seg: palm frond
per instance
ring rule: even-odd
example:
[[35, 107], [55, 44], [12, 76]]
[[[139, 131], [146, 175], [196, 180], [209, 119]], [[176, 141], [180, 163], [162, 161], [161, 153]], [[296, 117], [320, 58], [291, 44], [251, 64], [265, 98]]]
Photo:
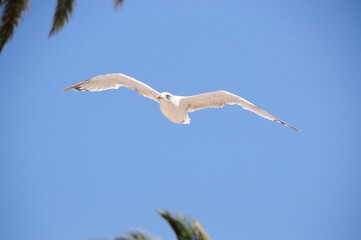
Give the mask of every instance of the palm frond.
[[209, 236], [208, 235], [203, 227], [200, 223], [199, 221], [195, 220], [193, 220], [194, 231], [196, 232], [196, 236], [197, 235], [199, 240], [210, 240]]
[[131, 231], [131, 232], [124, 236], [118, 237], [114, 239], [117, 240], [158, 240], [158, 238], [155, 238], [145, 233], [143, 233], [139, 231]]
[[56, 8], [54, 13], [53, 22], [51, 29], [49, 33], [49, 37], [56, 33], [57, 32], [62, 29], [65, 24], [69, 19], [73, 12], [76, 1], [77, 0], [58, 0]]
[[158, 213], [167, 221], [174, 231], [178, 239], [179, 240], [210, 240], [210, 239], [205, 231], [201, 225], [198, 221], [192, 218], [188, 218], [181, 214], [177, 215], [173, 215], [166, 211], [162, 210], [158, 210]]
[[1, 17], [0, 32], [0, 52], [1, 52], [6, 43], [10, 40], [13, 35], [14, 30], [18, 25], [21, 19], [21, 17], [22, 13], [28, 9], [29, 1], [31, 0], [0, 0], [0, 5], [4, 5], [4, 7], [3, 12]]
[[125, 1], [121, 0], [114, 0], [114, 2], [115, 8], [119, 8], [123, 3]]

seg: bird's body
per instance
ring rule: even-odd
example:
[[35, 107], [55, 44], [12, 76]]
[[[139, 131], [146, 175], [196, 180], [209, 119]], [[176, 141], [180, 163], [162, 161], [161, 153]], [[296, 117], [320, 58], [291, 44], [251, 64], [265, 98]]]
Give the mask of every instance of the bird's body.
[[160, 105], [160, 109], [164, 116], [168, 118], [171, 121], [178, 124], [190, 124], [190, 119], [187, 113], [207, 108], [219, 108], [225, 106], [226, 104], [231, 105], [236, 104], [247, 110], [249, 110], [265, 118], [282, 124], [298, 131], [298, 129], [277, 118], [258, 107], [252, 103], [234, 94], [224, 91], [220, 91], [210, 92], [192, 96], [177, 96], [167, 92], [160, 93], [149, 86], [135, 79], [123, 74], [108, 74], [97, 76], [88, 80], [71, 86], [64, 89], [67, 90], [73, 89], [79, 91], [101, 91], [111, 89], [117, 89], [122, 86], [136, 91], [140, 94], [153, 100], [158, 102]]
[[[163, 97], [159, 97], [160, 109], [164, 116], [165, 116], [171, 121], [174, 123], [181, 124], [188, 124], [190, 123], [190, 119], [188, 116], [188, 112], [186, 108], [181, 104], [181, 99], [182, 101], [183, 97], [171, 95], [171, 94], [167, 92], [160, 95]], [[167, 96], [171, 96], [172, 100], [167, 99]]]

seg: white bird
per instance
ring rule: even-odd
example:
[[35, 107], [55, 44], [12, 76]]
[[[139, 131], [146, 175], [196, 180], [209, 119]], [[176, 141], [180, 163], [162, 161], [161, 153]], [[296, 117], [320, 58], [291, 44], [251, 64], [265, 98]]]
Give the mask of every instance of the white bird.
[[236, 104], [247, 110], [249, 110], [267, 119], [280, 123], [297, 131], [298, 129], [279, 119], [263, 110], [252, 103], [238, 96], [223, 90], [199, 94], [200, 95], [186, 96], [177, 96], [167, 92], [160, 93], [149, 86], [135, 79], [123, 74], [117, 73], [111, 74], [100, 75], [90, 79], [65, 88], [64, 91], [72, 89], [79, 91], [101, 91], [111, 89], [117, 89], [120, 87], [125, 87], [134, 90], [140, 94], [153, 100], [159, 103], [161, 112], [171, 121], [177, 124], [190, 124], [190, 119], [187, 113], [207, 108], [221, 108], [227, 104], [232, 105]]

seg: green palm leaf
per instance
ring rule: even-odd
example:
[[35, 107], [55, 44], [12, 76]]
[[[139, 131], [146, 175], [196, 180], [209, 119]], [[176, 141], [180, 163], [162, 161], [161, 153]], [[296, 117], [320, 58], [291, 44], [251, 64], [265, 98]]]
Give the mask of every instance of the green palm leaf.
[[53, 19], [53, 23], [51, 29], [49, 33], [49, 37], [56, 33], [57, 32], [62, 29], [65, 24], [69, 19], [69, 18], [73, 12], [74, 7], [76, 2], [76, 0], [58, 0], [56, 8]]
[[128, 235], [115, 238], [115, 240], [155, 240], [158, 238], [154, 238], [150, 236], [147, 234], [137, 231], [133, 231], [128, 234]]
[[0, 0], [0, 6], [4, 6], [3, 12], [1, 17], [0, 32], [0, 52], [1, 52], [4, 46], [11, 38], [13, 34], [14, 30], [18, 25], [21, 19], [21, 17], [22, 13], [28, 9], [29, 1], [30, 0]]
[[181, 214], [177, 215], [173, 215], [166, 211], [162, 210], [158, 210], [158, 213], [167, 221], [174, 231], [178, 239], [179, 240], [210, 240], [210, 239], [205, 231], [201, 225], [198, 221], [192, 218], [188, 218]]

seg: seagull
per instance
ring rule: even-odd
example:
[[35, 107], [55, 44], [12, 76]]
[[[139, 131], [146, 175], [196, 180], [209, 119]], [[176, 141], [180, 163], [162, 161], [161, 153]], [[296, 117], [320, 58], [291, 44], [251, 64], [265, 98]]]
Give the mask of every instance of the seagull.
[[149, 86], [127, 75], [119, 73], [113, 73], [96, 76], [92, 78], [65, 88], [64, 91], [73, 89], [77, 91], [102, 91], [110, 89], [118, 89], [121, 87], [125, 87], [133, 90], [144, 96], [153, 100], [159, 103], [162, 114], [175, 124], [190, 124], [190, 119], [187, 113], [208, 108], [220, 108], [226, 105], [238, 105], [245, 109], [253, 112], [264, 118], [280, 123], [298, 132], [298, 129], [263, 110], [247, 100], [229, 92], [221, 90], [217, 91], [204, 93], [191, 96], [180, 96], [174, 95], [168, 92], [164, 92], [160, 93]]

